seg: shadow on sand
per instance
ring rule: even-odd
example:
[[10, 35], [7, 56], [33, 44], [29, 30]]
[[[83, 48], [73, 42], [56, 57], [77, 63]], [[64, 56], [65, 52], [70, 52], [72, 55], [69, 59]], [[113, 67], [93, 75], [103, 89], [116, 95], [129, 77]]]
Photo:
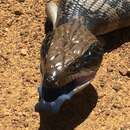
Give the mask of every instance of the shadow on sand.
[[91, 85], [90, 85], [79, 94], [74, 96], [71, 100], [64, 103], [59, 113], [54, 114], [44, 113], [40, 113], [40, 126], [39, 130], [72, 130], [78, 125], [84, 121], [89, 115], [93, 109], [96, 105], [98, 97], [97, 93], [93, 86]]

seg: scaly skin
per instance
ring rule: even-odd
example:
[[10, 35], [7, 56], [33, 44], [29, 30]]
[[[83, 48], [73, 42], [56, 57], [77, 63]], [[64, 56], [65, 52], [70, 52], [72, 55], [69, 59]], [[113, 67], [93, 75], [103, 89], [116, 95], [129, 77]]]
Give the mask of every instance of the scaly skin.
[[57, 25], [59, 25], [67, 22], [74, 18], [79, 19], [82, 15], [84, 19], [84, 25], [85, 25], [87, 29], [92, 30], [90, 31], [96, 35], [98, 35], [103, 34], [114, 30], [117, 29], [128, 26], [130, 25], [130, 0], [62, 0], [59, 6], [58, 16]]
[[[58, 10], [56, 22], [51, 19], [53, 26], [54, 30], [49, 32], [46, 37], [42, 46], [41, 51], [41, 72], [43, 76], [43, 85], [45, 89], [42, 95], [42, 100], [51, 101], [55, 101], [58, 97], [73, 91], [77, 86], [80, 88], [79, 82], [83, 82], [83, 78], [85, 82], [91, 81], [94, 77], [99, 67], [102, 60], [103, 52], [103, 44], [101, 39], [101, 35], [107, 34], [109, 32], [122, 28], [130, 26], [130, 0], [61, 0]], [[67, 84], [73, 81], [78, 81], [78, 83], [73, 87]], [[100, 41], [99, 39], [100, 36]]]

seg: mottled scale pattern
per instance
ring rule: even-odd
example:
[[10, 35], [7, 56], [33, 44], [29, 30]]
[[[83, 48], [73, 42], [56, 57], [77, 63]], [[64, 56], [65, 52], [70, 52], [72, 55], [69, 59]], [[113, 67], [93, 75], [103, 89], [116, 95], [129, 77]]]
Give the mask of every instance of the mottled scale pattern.
[[[87, 28], [91, 30], [94, 34], [98, 35], [106, 33], [114, 30], [118, 28], [123, 28], [121, 27], [130, 25], [130, 0], [62, 0], [59, 7], [60, 7], [58, 13], [58, 19], [57, 26], [67, 22], [71, 20], [71, 19], [75, 19], [81, 17], [85, 18], [84, 19], [84, 23]], [[127, 17], [127, 21], [126, 23], [126, 19]]]
[[[67, 66], [77, 59], [79, 57], [84, 54], [84, 53], [91, 44], [97, 41], [96, 37], [95, 36], [91, 34], [91, 32], [86, 29], [82, 24], [80, 20], [78, 21], [72, 21], [68, 24], [64, 24], [63, 26], [59, 27], [55, 33], [51, 42], [50, 49], [49, 47], [47, 58], [47, 62], [46, 66], [47, 66], [48, 73], [52, 73], [50, 72], [55, 69], [56, 73], [58, 73], [62, 71], [65, 71], [66, 66]], [[76, 30], [78, 29], [79, 31]], [[80, 34], [82, 33], [83, 35]], [[58, 36], [58, 40], [57, 38]], [[80, 49], [79, 47], [80, 45]], [[71, 28], [73, 29], [70, 29]]]

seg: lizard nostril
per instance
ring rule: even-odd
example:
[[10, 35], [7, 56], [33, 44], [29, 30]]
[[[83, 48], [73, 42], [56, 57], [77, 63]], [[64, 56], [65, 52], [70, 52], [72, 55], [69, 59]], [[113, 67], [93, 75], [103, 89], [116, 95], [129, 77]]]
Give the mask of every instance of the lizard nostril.
[[45, 87], [53, 87], [54, 81], [54, 77], [48, 76], [48, 77], [44, 79]]
[[52, 72], [52, 74], [45, 74], [44, 81], [45, 87], [48, 88], [53, 88], [55, 86], [56, 80], [56, 73], [55, 76]]

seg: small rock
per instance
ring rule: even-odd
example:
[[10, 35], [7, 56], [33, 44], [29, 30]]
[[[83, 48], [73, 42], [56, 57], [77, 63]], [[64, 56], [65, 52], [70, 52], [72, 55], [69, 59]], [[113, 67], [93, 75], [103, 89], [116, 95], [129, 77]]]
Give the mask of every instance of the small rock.
[[127, 68], [124, 67], [123, 69], [123, 67], [119, 69], [119, 73], [123, 76], [126, 76], [127, 74]]
[[27, 37], [29, 33], [30, 32], [25, 31], [21, 31], [23, 32], [20, 32], [20, 36], [22, 36]]
[[101, 81], [100, 86], [102, 89], [105, 85], [105, 83], [103, 82], [102, 83]]
[[5, 28], [5, 30], [7, 33], [9, 29], [7, 28]]
[[117, 85], [113, 85], [112, 88], [117, 92], [121, 89], [121, 85], [119, 84], [115, 84]]
[[13, 12], [16, 13], [14, 14], [19, 16], [23, 13], [22, 12], [17, 10], [18, 11]]
[[24, 122], [23, 126], [24, 124], [24, 127], [28, 127], [29, 126], [27, 122]]
[[99, 96], [98, 94], [98, 99], [102, 99], [105, 95], [106, 94], [100, 94]]
[[124, 67], [124, 68], [119, 69], [119, 73], [123, 76], [125, 76], [130, 77], [130, 69], [128, 69]]
[[107, 72], [113, 72], [114, 68], [113, 70], [113, 66], [109, 66], [107, 69]]
[[113, 108], [120, 109], [122, 108], [122, 105], [120, 103], [116, 103], [112, 105]]
[[19, 53], [23, 56], [26, 56], [27, 54], [27, 50], [25, 49], [21, 49], [21, 53]]
[[130, 69], [128, 69], [127, 71], [127, 75], [130, 79]]
[[7, 25], [10, 27], [12, 25], [13, 21], [14, 20], [10, 19], [7, 21]]
[[3, 60], [8, 61], [8, 57], [5, 55], [0, 55], [1, 60]]
[[99, 80], [100, 84], [100, 86], [102, 89], [105, 85], [105, 82], [102, 76]]
[[36, 79], [34, 79], [34, 82], [38, 82], [38, 80]]
[[11, 90], [8, 89], [7, 92], [9, 94], [13, 93], [11, 91]]

